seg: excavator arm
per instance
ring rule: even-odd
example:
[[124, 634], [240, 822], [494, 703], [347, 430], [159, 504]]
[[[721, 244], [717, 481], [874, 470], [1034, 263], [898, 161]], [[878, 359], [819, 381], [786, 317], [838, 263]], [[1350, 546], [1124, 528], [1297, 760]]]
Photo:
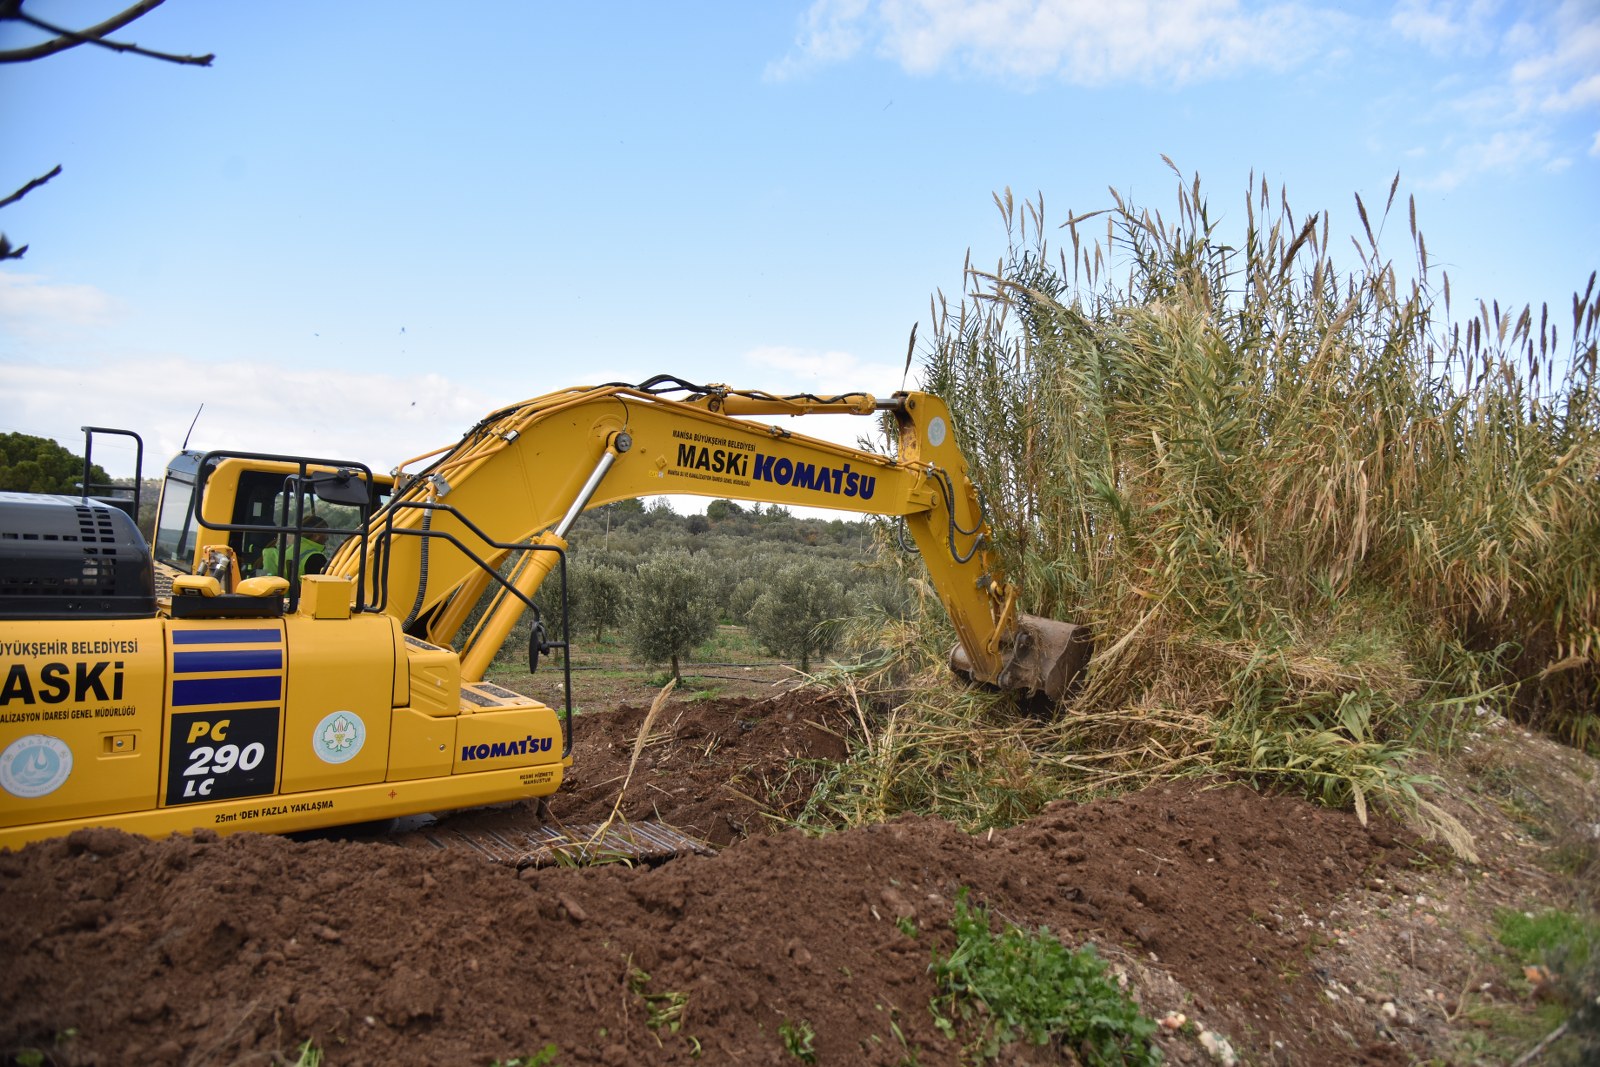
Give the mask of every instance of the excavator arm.
[[[397, 493], [371, 520], [371, 538], [349, 541], [328, 565], [330, 575], [386, 575], [375, 602], [415, 637], [460, 650], [463, 680], [480, 680], [531, 596], [554, 567], [573, 521], [586, 508], [640, 496], [686, 494], [901, 517], [923, 556], [932, 582], [959, 636], [951, 666], [978, 681], [1059, 700], [1086, 662], [1090, 642], [1085, 628], [1019, 613], [1017, 588], [1000, 574], [979, 501], [942, 400], [924, 392], [899, 393], [882, 401], [861, 392], [834, 397], [780, 396], [657, 378], [637, 386], [616, 384], [563, 390], [504, 408], [487, 416], [454, 446], [410, 460], [397, 471]], [[823, 414], [892, 415], [900, 433], [893, 458], [793, 433], [751, 417]], [[518, 596], [500, 585], [465, 637], [461, 632], [494, 579], [479, 560], [501, 571]], [[532, 552], [506, 549], [511, 544], [536, 546]]]

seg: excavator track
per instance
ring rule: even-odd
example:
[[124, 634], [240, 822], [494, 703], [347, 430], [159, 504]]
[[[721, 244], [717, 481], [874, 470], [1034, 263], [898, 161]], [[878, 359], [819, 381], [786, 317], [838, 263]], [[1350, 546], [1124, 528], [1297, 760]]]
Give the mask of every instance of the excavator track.
[[664, 824], [649, 822], [608, 825], [599, 823], [567, 826], [543, 826], [533, 830], [429, 830], [419, 834], [433, 848], [449, 851], [467, 850], [488, 861], [521, 869], [528, 867], [601, 865], [615, 862], [653, 864], [688, 854], [713, 855], [715, 850], [703, 842]]

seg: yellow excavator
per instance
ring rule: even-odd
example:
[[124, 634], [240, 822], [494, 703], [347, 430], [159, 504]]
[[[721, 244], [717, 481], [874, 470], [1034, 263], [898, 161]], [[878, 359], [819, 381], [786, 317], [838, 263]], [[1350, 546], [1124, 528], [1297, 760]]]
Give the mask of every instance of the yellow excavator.
[[[95, 430], [89, 430], [83, 497], [0, 493], [0, 848], [99, 826], [153, 836], [198, 830], [296, 832], [552, 795], [572, 760], [571, 674], [564, 654], [566, 706], [560, 710], [485, 680], [486, 670], [519, 619], [531, 615], [529, 661], [565, 648], [565, 554], [567, 532], [584, 509], [639, 496], [687, 494], [902, 517], [959, 636], [951, 665], [972, 680], [1059, 701], [1083, 669], [1091, 646], [1085, 628], [1020, 613], [1017, 588], [998, 572], [981, 507], [942, 400], [927, 393], [780, 396], [659, 376], [644, 383], [566, 389], [491, 412], [454, 445], [413, 459], [388, 476], [357, 463], [314, 457], [185, 450], [167, 468], [151, 545], [130, 518], [138, 504], [92, 497], [86, 471]], [[759, 418], [818, 414], [893, 415], [900, 438], [893, 458], [800, 435]], [[562, 580], [544, 591], [545, 611], [532, 598], [558, 569]], [[317, 555], [300, 542], [313, 535], [329, 538]], [[256, 573], [276, 559], [284, 574]]]

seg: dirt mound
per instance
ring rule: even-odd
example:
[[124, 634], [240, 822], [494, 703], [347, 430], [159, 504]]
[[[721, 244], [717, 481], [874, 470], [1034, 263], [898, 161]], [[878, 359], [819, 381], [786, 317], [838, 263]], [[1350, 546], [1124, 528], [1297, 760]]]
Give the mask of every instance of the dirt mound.
[[[689, 857], [657, 868], [511, 871], [452, 855], [428, 855], [381, 843], [299, 842], [247, 834], [147, 842], [111, 832], [87, 832], [0, 858], [6, 908], [0, 939], [11, 965], [0, 981], [10, 1043], [47, 1046], [71, 1027], [73, 1062], [237, 1062], [248, 1053], [315, 1040], [333, 1063], [490, 1062], [556, 1043], [566, 1063], [690, 1062], [696, 1045], [719, 1062], [784, 1062], [779, 1027], [803, 1020], [813, 1026], [822, 1062], [898, 1062], [913, 1048], [921, 1064], [957, 1063], [957, 1049], [932, 1026], [927, 964], [961, 885], [1008, 919], [1154, 953], [1196, 997], [1187, 1010], [1235, 1034], [1251, 1030], [1305, 1053], [1319, 1046], [1316, 989], [1286, 977], [1307, 950], [1302, 916], [1314, 916], [1383, 854], [1352, 821], [1293, 802], [1187, 784], [1079, 809], [1061, 808], [1011, 832], [973, 839], [936, 820], [912, 819], [813, 840], [795, 832], [744, 840], [712, 858]], [[650, 1027], [652, 1008], [683, 998], [677, 1031]], [[1265, 836], [1283, 829], [1298, 843], [1261, 846]]]
[[[941, 821], [921, 817], [817, 838], [773, 828], [764, 813], [804, 796], [815, 773], [804, 760], [841, 756], [854, 709], [793, 695], [757, 705], [740, 700], [671, 706], [662, 713], [623, 804], [630, 820], [657, 814], [726, 845], [716, 856], [680, 858], [659, 867], [511, 870], [461, 855], [403, 848], [404, 840], [307, 842], [245, 834], [150, 841], [96, 830], [0, 855], [0, 1049], [44, 1049], [58, 1063], [268, 1064], [312, 1040], [330, 1064], [494, 1063], [557, 1046], [556, 1064], [796, 1063], [780, 1035], [808, 1025], [819, 1064], [958, 1064], [962, 1049], [933, 1024], [930, 950], [950, 947], [952, 903], [963, 886], [1000, 916], [1025, 927], [1047, 926], [1072, 945], [1091, 939], [1154, 1016], [1173, 1009], [1228, 1036], [1250, 1063], [1406, 1063], [1398, 1048], [1331, 999], [1319, 965], [1334, 910], [1370, 885], [1395, 885], [1416, 852], [1388, 831], [1299, 801], [1206, 782], [1172, 784], [1085, 806], [1058, 805], [1009, 830], [970, 836]], [[581, 721], [578, 774], [551, 806], [563, 820], [594, 821], [610, 813], [644, 709]], [[462, 826], [525, 823], [531, 804], [452, 819]], [[1176, 1062], [1203, 1058], [1192, 1037], [1163, 1039]], [[1008, 1052], [1007, 1062], [1063, 1062], [1061, 1051]]]
[[[630, 823], [648, 819], [666, 822], [717, 847], [749, 835], [780, 829], [783, 819], [795, 815], [814, 787], [826, 762], [842, 760], [847, 754], [846, 736], [855, 728], [854, 713], [836, 701], [789, 691], [772, 698], [671, 702], [659, 713], [636, 763], [618, 814]], [[596, 823], [611, 817], [649, 707], [629, 705], [607, 713], [578, 716], [574, 724], [574, 764], [559, 794], [548, 802], [551, 817], [566, 824]], [[494, 810], [464, 813], [441, 820], [441, 827], [468, 830], [538, 825], [537, 804], [527, 801]]]

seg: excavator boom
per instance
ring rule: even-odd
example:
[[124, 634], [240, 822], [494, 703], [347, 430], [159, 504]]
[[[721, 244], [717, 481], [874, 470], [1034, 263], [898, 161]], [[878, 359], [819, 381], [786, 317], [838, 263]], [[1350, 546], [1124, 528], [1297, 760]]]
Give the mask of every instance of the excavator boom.
[[[411, 476], [397, 470], [402, 488], [373, 522], [376, 529], [430, 533], [431, 537], [392, 537], [364, 549], [353, 541], [333, 560], [329, 572], [354, 576], [387, 551], [389, 574], [421, 575], [405, 590], [393, 577], [383, 606], [410, 631], [436, 644], [454, 645], [468, 613], [487, 586], [474, 554], [498, 566], [507, 554], [488, 543], [539, 543], [563, 548], [571, 523], [584, 508], [647, 495], [687, 494], [894, 516], [903, 519], [959, 636], [951, 666], [973, 680], [1058, 701], [1084, 666], [1089, 646], [1085, 628], [1015, 612], [1018, 590], [1000, 574], [982, 510], [942, 399], [927, 393], [902, 393], [881, 401], [868, 394], [783, 396], [657, 378], [640, 386], [615, 385], [563, 390], [502, 409], [485, 418], [454, 447], [420, 458], [427, 464]], [[825, 441], [739, 416], [825, 414], [891, 415], [899, 430], [893, 458]], [[464, 678], [480, 679], [521, 610], [516, 597], [505, 594], [461, 642]], [[535, 556], [513, 581], [530, 596], [555, 560]], [[437, 538], [448, 533], [472, 551], [441, 549]], [[468, 530], [458, 515], [470, 516], [478, 531]]]

